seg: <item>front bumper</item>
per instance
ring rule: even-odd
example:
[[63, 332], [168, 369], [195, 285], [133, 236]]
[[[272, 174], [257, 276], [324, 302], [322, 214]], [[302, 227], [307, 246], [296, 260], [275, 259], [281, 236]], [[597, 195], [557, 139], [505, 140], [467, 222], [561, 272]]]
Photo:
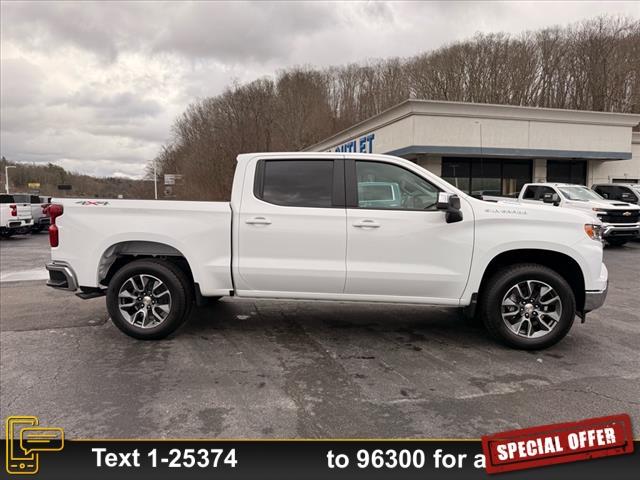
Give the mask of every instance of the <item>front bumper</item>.
[[630, 224], [609, 224], [605, 223], [601, 226], [603, 227], [602, 234], [603, 238], [620, 238], [624, 237], [631, 238], [640, 236], [640, 223]]
[[78, 286], [76, 275], [71, 266], [63, 262], [54, 262], [46, 264], [46, 268], [49, 273], [49, 280], [47, 281], [47, 285], [54, 288], [63, 290], [72, 291], [77, 290]]
[[585, 291], [584, 313], [590, 312], [601, 307], [604, 303], [608, 292], [608, 282], [603, 291]]

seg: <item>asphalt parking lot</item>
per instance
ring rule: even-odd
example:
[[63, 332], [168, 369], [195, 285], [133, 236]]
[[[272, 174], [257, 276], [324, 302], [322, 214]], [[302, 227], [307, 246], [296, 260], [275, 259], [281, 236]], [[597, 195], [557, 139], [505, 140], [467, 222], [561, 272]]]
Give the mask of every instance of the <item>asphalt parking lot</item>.
[[495, 343], [480, 328], [460, 320], [452, 310], [426, 307], [225, 299], [213, 306], [197, 309], [188, 323], [175, 337], [159, 342], [140, 342], [123, 335], [109, 322], [103, 298], [83, 301], [67, 293], [55, 291], [43, 285], [41, 268], [48, 256], [47, 236], [16, 237], [0, 242], [0, 407], [2, 417], [18, 414], [38, 415], [44, 424], [64, 427], [67, 438], [193, 438], [394, 437], [473, 438], [496, 431], [626, 412], [631, 415], [636, 439], [640, 432], [640, 242], [606, 250], [606, 262], [610, 272], [610, 292], [605, 307], [591, 314], [585, 324], [576, 323], [566, 339], [551, 349], [534, 353], [511, 350]]

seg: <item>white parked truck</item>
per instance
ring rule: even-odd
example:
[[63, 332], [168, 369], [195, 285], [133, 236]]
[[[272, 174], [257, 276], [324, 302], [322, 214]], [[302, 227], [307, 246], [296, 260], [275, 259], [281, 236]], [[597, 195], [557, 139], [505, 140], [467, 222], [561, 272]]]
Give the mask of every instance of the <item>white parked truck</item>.
[[15, 193], [17, 194], [12, 194], [15, 200], [24, 203], [29, 203], [30, 205], [33, 222], [32, 230], [34, 233], [38, 233], [48, 227], [50, 223], [49, 216], [45, 213], [49, 203], [48, 197], [43, 197], [36, 195], [25, 193]]
[[34, 225], [33, 221], [30, 204], [23, 198], [8, 194], [0, 194], [0, 236], [5, 237], [9, 237], [15, 234], [20, 234], [29, 233]]
[[48, 264], [50, 286], [75, 291], [85, 298], [106, 294], [107, 308], [116, 327], [138, 339], [160, 339], [175, 331], [188, 316], [191, 304], [225, 296], [421, 304], [463, 308], [469, 315], [479, 314], [491, 334], [510, 346], [526, 349], [545, 348], [566, 336], [575, 318], [603, 305], [609, 278], [603, 260], [600, 220], [586, 213], [544, 205], [519, 205], [474, 199], [409, 160], [383, 155], [333, 153], [258, 153], [239, 155], [230, 202], [56, 199], [49, 209], [52, 220], [50, 232], [52, 262]]
[[558, 206], [587, 212], [602, 220], [602, 235], [604, 240], [611, 245], [620, 246], [632, 239], [638, 238], [640, 234], [640, 206], [625, 202], [605, 199], [593, 190], [581, 185], [558, 183], [533, 183], [524, 185], [518, 198], [519, 202], [536, 203], [542, 202]]

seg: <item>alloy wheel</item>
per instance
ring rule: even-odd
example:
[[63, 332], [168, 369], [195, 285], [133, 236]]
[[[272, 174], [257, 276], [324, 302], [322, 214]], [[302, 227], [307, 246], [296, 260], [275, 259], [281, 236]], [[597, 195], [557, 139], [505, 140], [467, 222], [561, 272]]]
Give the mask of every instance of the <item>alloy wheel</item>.
[[171, 312], [171, 294], [167, 286], [157, 277], [146, 274], [138, 274], [127, 279], [122, 285], [118, 294], [118, 308], [124, 319], [132, 325], [142, 328], [153, 328], [164, 322]]
[[519, 336], [532, 339], [548, 335], [558, 324], [562, 315], [562, 302], [557, 292], [547, 283], [537, 280], [526, 280], [517, 283], [508, 289], [502, 301], [501, 310], [502, 319], [511, 332]]

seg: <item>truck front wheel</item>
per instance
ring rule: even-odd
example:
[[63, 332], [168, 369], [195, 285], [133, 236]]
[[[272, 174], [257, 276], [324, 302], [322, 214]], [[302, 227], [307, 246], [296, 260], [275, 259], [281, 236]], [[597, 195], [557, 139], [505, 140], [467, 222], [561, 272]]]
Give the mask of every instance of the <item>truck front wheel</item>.
[[128, 263], [118, 270], [109, 283], [106, 300], [108, 310], [113, 323], [126, 334], [137, 339], [152, 340], [165, 338], [177, 329], [187, 318], [193, 298], [186, 275], [176, 266], [170, 262], [156, 259], [143, 259]]
[[486, 283], [481, 295], [480, 304], [483, 321], [489, 333], [502, 342], [514, 348], [530, 350], [547, 348], [561, 340], [568, 332], [573, 324], [576, 308], [573, 290], [564, 278], [552, 269], [538, 264], [519, 264], [502, 269], [494, 274]]

